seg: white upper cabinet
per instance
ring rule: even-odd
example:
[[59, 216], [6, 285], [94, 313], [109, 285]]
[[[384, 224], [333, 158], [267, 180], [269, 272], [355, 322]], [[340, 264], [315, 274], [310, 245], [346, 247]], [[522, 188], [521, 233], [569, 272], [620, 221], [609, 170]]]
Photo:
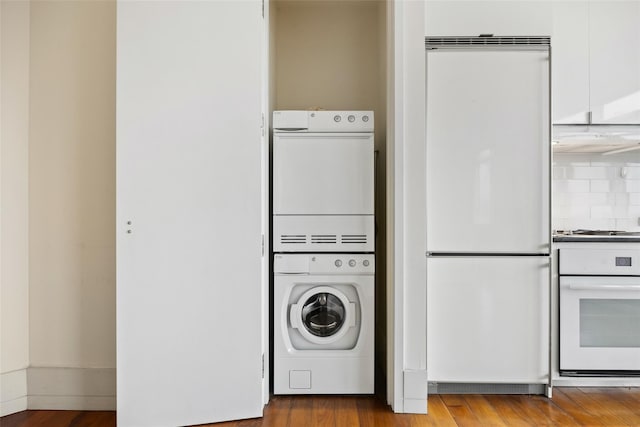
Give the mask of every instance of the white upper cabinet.
[[590, 89], [592, 123], [629, 123], [640, 124], [640, 1], [598, 1], [589, 3]]
[[553, 33], [552, 37], [553, 59], [554, 124], [640, 124], [640, 1], [566, 1], [553, 3]]
[[559, 124], [588, 124], [590, 107], [589, 96], [589, 46], [588, 5], [586, 1], [566, 1], [553, 3], [552, 65], [553, 109], [553, 122]]

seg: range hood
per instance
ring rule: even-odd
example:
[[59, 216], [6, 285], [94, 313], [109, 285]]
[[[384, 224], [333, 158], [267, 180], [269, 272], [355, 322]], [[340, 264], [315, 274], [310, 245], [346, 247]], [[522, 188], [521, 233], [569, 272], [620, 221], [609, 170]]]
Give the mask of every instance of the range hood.
[[629, 151], [640, 150], [640, 125], [561, 125], [555, 124], [553, 128], [552, 140], [553, 146], [553, 151], [557, 153], [600, 153], [604, 155], [621, 153]]

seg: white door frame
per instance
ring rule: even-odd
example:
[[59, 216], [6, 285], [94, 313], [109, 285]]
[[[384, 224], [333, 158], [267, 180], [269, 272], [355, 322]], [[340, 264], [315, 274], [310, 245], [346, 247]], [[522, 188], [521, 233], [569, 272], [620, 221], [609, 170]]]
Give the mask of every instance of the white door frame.
[[388, 131], [387, 185], [388, 191], [387, 216], [393, 225], [388, 228], [387, 266], [388, 324], [388, 334], [387, 399], [396, 413], [427, 413], [426, 334], [426, 191], [425, 166], [425, 93], [424, 0], [393, 0], [388, 3], [387, 15], [388, 77], [387, 85]]

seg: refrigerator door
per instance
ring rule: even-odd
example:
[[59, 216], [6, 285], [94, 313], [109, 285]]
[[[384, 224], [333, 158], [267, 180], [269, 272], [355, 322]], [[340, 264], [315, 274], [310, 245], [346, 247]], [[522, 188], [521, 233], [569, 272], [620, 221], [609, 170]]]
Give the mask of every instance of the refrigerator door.
[[433, 252], [476, 253], [550, 253], [549, 173], [550, 153], [549, 128], [549, 55], [547, 51], [490, 51], [476, 50], [427, 50], [427, 251]]
[[546, 383], [548, 379], [549, 319], [549, 260], [545, 257], [460, 257], [456, 258], [429, 258], [427, 262], [427, 278], [429, 285], [427, 289], [427, 369], [429, 381], [442, 382], [481, 383]]

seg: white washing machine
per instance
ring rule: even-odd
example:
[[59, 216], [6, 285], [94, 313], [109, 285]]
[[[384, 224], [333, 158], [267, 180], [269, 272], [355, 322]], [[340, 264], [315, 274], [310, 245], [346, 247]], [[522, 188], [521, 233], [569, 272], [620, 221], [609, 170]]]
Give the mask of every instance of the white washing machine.
[[274, 259], [274, 394], [370, 394], [374, 392], [374, 283], [375, 259], [373, 254], [275, 254]]

